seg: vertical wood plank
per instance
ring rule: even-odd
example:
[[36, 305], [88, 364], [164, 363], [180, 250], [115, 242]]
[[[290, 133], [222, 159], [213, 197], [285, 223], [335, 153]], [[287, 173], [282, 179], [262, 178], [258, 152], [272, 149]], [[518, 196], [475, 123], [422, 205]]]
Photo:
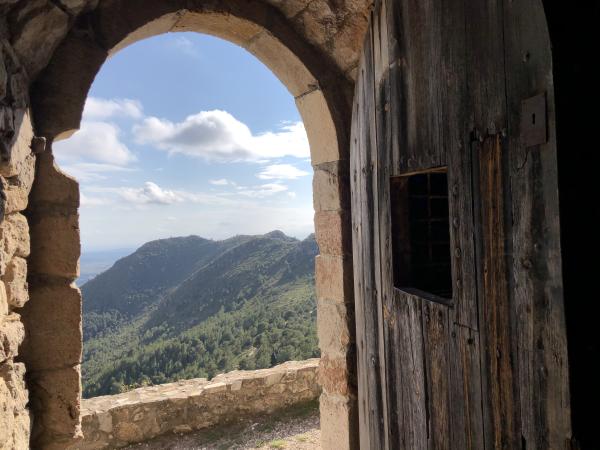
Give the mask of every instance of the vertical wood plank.
[[449, 369], [450, 385], [450, 404], [452, 409], [450, 420], [450, 436], [451, 444], [450, 448], [458, 450], [463, 449], [484, 449], [482, 406], [481, 375], [479, 340], [478, 332], [467, 327], [451, 324], [450, 357]]
[[380, 318], [377, 306], [376, 277], [374, 262], [375, 234], [373, 215], [374, 206], [372, 154], [376, 151], [376, 136], [372, 121], [374, 116], [373, 91], [373, 36], [371, 28], [367, 34], [359, 68], [360, 72], [357, 80], [352, 128], [351, 151], [351, 173], [354, 275], [355, 279], [355, 312], [357, 325], [359, 412], [359, 428], [361, 448], [370, 449], [382, 448], [385, 434], [383, 423], [384, 410], [380, 372], [380, 344], [379, 340]]
[[449, 371], [450, 343], [448, 325], [448, 307], [432, 302], [422, 301], [423, 345], [425, 371], [427, 428], [428, 449], [437, 450], [450, 450], [450, 436], [451, 409], [450, 398], [450, 382]]
[[508, 292], [505, 235], [503, 168], [502, 160], [503, 150], [501, 135], [487, 137], [481, 145], [475, 145], [478, 170], [479, 201], [481, 260], [481, 319], [482, 365], [484, 381], [484, 408], [486, 448], [517, 448], [520, 443], [518, 428], [513, 367], [510, 357], [513, 353], [511, 335], [511, 306]]
[[[528, 449], [545, 449], [564, 448], [571, 437], [569, 378], [562, 276], [558, 195], [557, 148], [555, 128], [554, 87], [551, 75], [552, 63], [552, 51], [542, 1], [536, 0], [529, 2], [505, 2], [504, 9], [506, 65], [511, 68], [507, 76], [509, 120], [508, 128], [510, 163], [508, 167], [513, 198], [511, 207], [514, 226], [512, 237], [514, 255], [512, 269], [515, 276], [514, 297], [516, 314], [517, 362], [519, 370], [520, 404], [523, 444]], [[541, 146], [525, 148], [521, 138], [521, 101], [545, 91], [547, 103], [548, 142]]]

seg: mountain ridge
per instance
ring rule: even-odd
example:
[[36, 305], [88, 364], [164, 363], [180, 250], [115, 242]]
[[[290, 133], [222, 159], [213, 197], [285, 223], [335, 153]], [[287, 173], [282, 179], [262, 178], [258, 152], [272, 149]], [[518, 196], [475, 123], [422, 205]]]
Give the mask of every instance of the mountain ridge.
[[83, 375], [85, 396], [118, 392], [132, 386], [170, 381], [191, 376], [211, 376], [220, 370], [240, 368], [261, 368], [290, 359], [302, 359], [318, 356], [315, 327], [316, 313], [314, 294], [314, 258], [318, 252], [313, 234], [302, 240], [287, 236], [278, 229], [263, 235], [239, 235], [219, 241], [202, 238], [196, 235], [155, 240], [144, 244], [131, 254], [116, 261], [114, 265], [82, 286], [84, 317], [84, 352]]

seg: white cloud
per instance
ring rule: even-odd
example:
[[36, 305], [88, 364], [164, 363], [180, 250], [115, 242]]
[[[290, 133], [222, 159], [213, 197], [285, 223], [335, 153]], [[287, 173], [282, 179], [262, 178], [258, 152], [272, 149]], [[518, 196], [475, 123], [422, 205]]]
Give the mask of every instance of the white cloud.
[[196, 58], [198, 58], [200, 55], [198, 48], [193, 43], [191, 40], [184, 36], [177, 36], [171, 41], [173, 46], [178, 50], [187, 55]]
[[303, 122], [282, 125], [279, 131], [253, 135], [249, 127], [224, 110], [205, 111], [189, 116], [181, 122], [177, 123], [155, 117], [146, 117], [141, 124], [134, 126], [133, 130], [138, 143], [152, 145], [159, 149], [174, 154], [179, 153], [212, 161], [228, 162], [251, 161], [261, 161], [288, 156], [306, 158], [310, 152]]
[[257, 174], [258, 178], [267, 180], [282, 179], [287, 179], [292, 180], [309, 175], [309, 172], [301, 170], [294, 166], [290, 164], [273, 164], [275, 165], [270, 165], [264, 168], [263, 171]]
[[290, 198], [294, 198], [293, 199], [297, 197], [297, 194], [294, 192], [288, 192], [287, 194]]
[[130, 203], [137, 204], [170, 204], [183, 202], [186, 199], [181, 194], [171, 190], [167, 190], [163, 189], [153, 182], [146, 182], [142, 188], [121, 188], [118, 192], [124, 200]]
[[220, 186], [225, 186], [230, 184], [234, 184], [228, 180], [224, 178], [220, 179], [217, 179], [209, 180], [209, 183], [213, 185]]
[[169, 205], [188, 202], [209, 205], [226, 205], [235, 203], [232, 199], [228, 198], [227, 194], [195, 192], [190, 192], [183, 190], [176, 190], [166, 189], [151, 181], [147, 181], [140, 188], [132, 187], [116, 187], [90, 186], [86, 187], [86, 191], [92, 193], [112, 196], [110, 202], [115, 204], [128, 205]]
[[68, 164], [73, 162], [86, 161], [91, 161], [119, 166], [124, 166], [136, 160], [134, 155], [120, 139], [120, 129], [115, 125], [110, 123], [97, 121], [83, 121], [80, 130], [67, 140], [60, 141], [53, 145], [54, 153], [62, 164]]
[[254, 198], [264, 198], [279, 193], [284, 192], [288, 190], [288, 186], [278, 183], [269, 183], [258, 186], [252, 187], [238, 187], [238, 193], [244, 196]]
[[104, 120], [115, 117], [126, 117], [134, 119], [139, 119], [143, 117], [143, 109], [141, 104], [139, 101], [131, 99], [105, 99], [94, 97], [88, 97], [85, 104], [83, 115], [84, 120]]
[[101, 206], [106, 205], [111, 203], [112, 202], [108, 199], [99, 197], [92, 197], [88, 196], [83, 193], [80, 193], [80, 206], [82, 207], [86, 207]]
[[103, 180], [107, 178], [107, 174], [113, 172], [132, 172], [136, 170], [131, 168], [124, 167], [111, 164], [95, 163], [79, 162], [75, 163], [60, 164], [60, 168], [80, 181], [86, 182]]

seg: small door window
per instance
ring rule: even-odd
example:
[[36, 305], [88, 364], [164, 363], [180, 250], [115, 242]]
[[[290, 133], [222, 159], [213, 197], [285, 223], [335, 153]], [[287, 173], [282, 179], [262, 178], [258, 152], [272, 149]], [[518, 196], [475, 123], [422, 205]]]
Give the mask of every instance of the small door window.
[[440, 299], [452, 300], [452, 287], [448, 191], [447, 172], [445, 168], [438, 168], [430, 171], [391, 178], [391, 206], [394, 285], [398, 289], [415, 293], [429, 294]]

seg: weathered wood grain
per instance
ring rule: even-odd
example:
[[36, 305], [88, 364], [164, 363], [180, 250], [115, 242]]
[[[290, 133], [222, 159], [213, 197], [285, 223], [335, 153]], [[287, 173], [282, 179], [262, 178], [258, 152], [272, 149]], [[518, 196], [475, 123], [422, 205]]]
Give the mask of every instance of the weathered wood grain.
[[[569, 379], [561, 259], [558, 189], [556, 128], [554, 104], [554, 88], [550, 71], [552, 67], [552, 52], [548, 30], [541, 0], [526, 2], [505, 2], [504, 9], [506, 65], [512, 70], [507, 72], [508, 141], [510, 186], [512, 193], [511, 213], [514, 224], [511, 239], [513, 250], [512, 272], [514, 276], [514, 323], [517, 346], [515, 361], [518, 368], [518, 377], [522, 443], [528, 449], [546, 449], [565, 448], [571, 437]], [[521, 135], [521, 101], [541, 93], [546, 93], [547, 106], [548, 140], [544, 145], [526, 148]]]
[[373, 184], [372, 154], [375, 150], [375, 131], [371, 125], [374, 115], [372, 41], [372, 30], [367, 33], [358, 77], [354, 104], [350, 159], [353, 221], [353, 254], [355, 289], [355, 311], [357, 330], [356, 334], [358, 353], [357, 357], [359, 404], [359, 431], [361, 448], [382, 448], [385, 441], [385, 433], [383, 423], [384, 412], [383, 397], [384, 391], [381, 384], [380, 369], [379, 321], [374, 262], [375, 243], [374, 239], [373, 206], [374, 199]]
[[[356, 85], [351, 152], [353, 240], [357, 330], [361, 449], [458, 449], [561, 448], [569, 431], [565, 343], [558, 239], [555, 153], [535, 155], [519, 146], [519, 105], [523, 95], [532, 96], [536, 86], [550, 91], [548, 36], [531, 36], [544, 20], [537, 1], [527, 3], [496, 0], [377, 0], [374, 5]], [[391, 212], [406, 214], [407, 204], [390, 193], [391, 178], [448, 165], [453, 289], [452, 302], [436, 303], [424, 292], [394, 289], [394, 271], [411, 269], [395, 251], [393, 241], [408, 230], [392, 229]], [[541, 49], [544, 57], [532, 68], [513, 70], [532, 49]], [[526, 30], [528, 14], [535, 16], [534, 30]], [[407, 229], [406, 220], [394, 220], [394, 224]]]

